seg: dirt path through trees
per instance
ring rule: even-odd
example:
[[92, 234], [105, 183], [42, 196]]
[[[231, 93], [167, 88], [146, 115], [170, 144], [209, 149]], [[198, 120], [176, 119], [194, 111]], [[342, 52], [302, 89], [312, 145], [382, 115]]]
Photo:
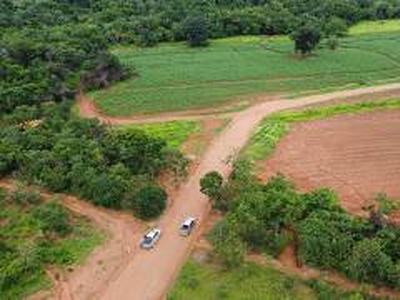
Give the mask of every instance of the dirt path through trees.
[[[201, 233], [201, 227], [188, 238], [179, 237], [177, 230], [180, 223], [188, 214], [199, 218], [200, 225], [205, 222], [211, 208], [207, 198], [199, 192], [199, 181], [202, 176], [209, 171], [216, 170], [227, 177], [232, 169], [229, 163], [245, 145], [258, 123], [266, 116], [272, 113], [286, 109], [297, 108], [328, 101], [369, 94], [391, 91], [400, 91], [400, 84], [387, 85], [333, 93], [329, 94], [305, 97], [294, 100], [276, 100], [259, 103], [241, 112], [235, 114], [230, 123], [213, 141], [203, 156], [199, 164], [179, 190], [174, 198], [173, 204], [157, 222], [157, 226], [163, 230], [162, 238], [153, 251], [143, 251], [139, 249], [138, 243], [145, 226], [135, 221], [131, 216], [94, 207], [87, 203], [68, 196], [64, 200], [64, 204], [73, 211], [86, 216], [110, 235], [109, 240], [93, 252], [82, 266], [78, 267], [65, 279], [69, 290], [67, 294], [73, 299], [146, 300], [161, 299], [165, 296], [179, 272], [197, 238]], [[159, 122], [165, 121], [165, 116], [158, 117], [154, 115], [150, 121]], [[96, 112], [88, 117], [101, 117]], [[129, 122], [133, 123], [140, 122], [133, 118]], [[107, 123], [114, 124], [112, 120]], [[65, 281], [61, 286], [65, 287]]]

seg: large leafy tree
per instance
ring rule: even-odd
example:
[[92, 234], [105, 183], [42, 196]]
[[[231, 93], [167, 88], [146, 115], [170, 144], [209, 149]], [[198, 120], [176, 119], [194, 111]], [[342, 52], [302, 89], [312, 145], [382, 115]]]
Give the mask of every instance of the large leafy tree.
[[185, 23], [184, 29], [186, 40], [189, 46], [194, 47], [208, 46], [208, 32], [207, 23], [204, 17], [200, 15], [196, 16], [192, 16], [187, 19]]
[[291, 34], [291, 38], [294, 40], [295, 46], [295, 53], [299, 52], [303, 55], [311, 53], [318, 45], [321, 39], [321, 34], [320, 29], [316, 26], [311, 24], [307, 24], [302, 26], [298, 28]]

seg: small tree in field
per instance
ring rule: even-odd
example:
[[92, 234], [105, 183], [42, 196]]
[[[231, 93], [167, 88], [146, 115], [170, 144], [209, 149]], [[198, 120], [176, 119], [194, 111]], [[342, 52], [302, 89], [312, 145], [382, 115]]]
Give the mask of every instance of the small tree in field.
[[296, 53], [300, 52], [303, 55], [311, 53], [318, 45], [321, 39], [321, 33], [319, 29], [315, 26], [309, 25], [305, 25], [300, 27], [292, 33], [291, 38], [294, 40], [295, 44], [295, 51]]
[[134, 208], [135, 212], [140, 218], [145, 219], [151, 219], [159, 216], [164, 210], [166, 208], [167, 196], [166, 192], [161, 188], [157, 186], [147, 186], [140, 189], [135, 198]]
[[201, 16], [192, 16], [187, 19], [185, 23], [184, 29], [185, 35], [187, 42], [190, 47], [200, 47], [207, 46], [208, 44], [208, 32], [206, 20]]

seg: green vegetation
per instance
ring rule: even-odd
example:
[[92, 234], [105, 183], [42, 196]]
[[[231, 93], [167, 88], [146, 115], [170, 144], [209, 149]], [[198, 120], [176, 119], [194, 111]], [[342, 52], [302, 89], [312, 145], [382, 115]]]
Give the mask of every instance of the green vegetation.
[[179, 149], [189, 136], [189, 135], [199, 131], [200, 129], [198, 123], [193, 121], [171, 121], [173, 122], [158, 123], [135, 125], [124, 125], [117, 128], [123, 131], [138, 130], [142, 130], [147, 134], [152, 137], [158, 138], [166, 141], [169, 147]]
[[253, 160], [261, 160], [273, 152], [278, 141], [289, 131], [291, 124], [297, 122], [308, 121], [327, 118], [342, 114], [359, 113], [364, 113], [379, 109], [387, 109], [400, 108], [400, 100], [396, 99], [384, 100], [386, 101], [369, 102], [342, 104], [317, 108], [313, 108], [297, 111], [289, 111], [278, 113], [268, 117], [261, 123], [252, 137], [248, 145], [244, 151], [245, 156]]
[[167, 204], [167, 195], [165, 191], [161, 188], [156, 186], [148, 186], [141, 188], [135, 197], [133, 205], [135, 209], [135, 212], [137, 216], [143, 219], [151, 219], [159, 216], [164, 210]]
[[27, 29], [21, 30], [8, 30], [6, 34], [0, 34], [1, 55], [0, 66], [2, 71], [0, 75], [0, 114], [8, 113], [18, 106], [25, 105], [37, 105], [43, 102], [53, 101], [60, 102], [64, 100], [73, 98], [77, 90], [104, 87], [115, 81], [126, 77], [117, 59], [107, 51], [107, 45], [94, 27], [76, 25], [55, 28], [44, 28], [40, 30]]
[[279, 174], [272, 178], [266, 183], [259, 182], [253, 174], [253, 168], [245, 161], [238, 161], [229, 182], [220, 187], [212, 201], [226, 203], [227, 211], [222, 221], [215, 226], [210, 236], [215, 257], [228, 269], [237, 268], [242, 262], [247, 250], [263, 252], [276, 257], [291, 243], [295, 250], [296, 261], [325, 270], [335, 270], [358, 282], [400, 289], [400, 257], [396, 249], [400, 240], [400, 227], [388, 220], [379, 207], [372, 205], [366, 208], [367, 218], [348, 214], [339, 204], [337, 195], [330, 189], [322, 188], [305, 193], [297, 191], [294, 184]]
[[199, 49], [189, 49], [183, 44], [167, 44], [153, 49], [141, 49], [129, 47], [119, 47], [114, 51], [124, 66], [134, 67], [140, 76], [118, 83], [106, 90], [93, 92], [91, 96], [104, 112], [111, 115], [127, 115], [219, 106], [238, 99], [266, 93], [282, 93], [297, 94], [378, 84], [398, 80], [400, 76], [400, 57], [397, 50], [400, 46], [399, 34], [388, 33], [357, 36], [350, 36], [341, 40], [337, 49], [332, 51], [332, 45], [323, 43], [321, 47], [311, 56], [306, 59], [299, 59], [293, 56], [293, 44], [288, 38], [274, 38], [251, 37], [226, 39], [213, 41], [210, 47]]
[[207, 299], [211, 300], [224, 299], [272, 299], [310, 299], [363, 299], [362, 294], [355, 292], [351, 293], [342, 291], [320, 281], [314, 281], [306, 282], [296, 278], [287, 276], [269, 266], [259, 266], [251, 263], [245, 264], [236, 269], [227, 271], [220, 268], [219, 266], [211, 264], [201, 264], [190, 259], [183, 269], [172, 291], [166, 299], [173, 300], [181, 300], [190, 299], [197, 300]]
[[47, 288], [51, 284], [45, 273], [46, 267], [51, 266], [62, 268], [81, 262], [93, 249], [105, 239], [104, 235], [90, 224], [85, 218], [77, 217], [64, 208], [57, 199], [50, 202], [44, 202], [38, 193], [34, 191], [28, 191], [20, 187], [9, 193], [0, 188], [0, 202], [2, 208], [0, 214], [0, 298], [5, 299], [18, 299], [43, 288]]
[[387, 32], [396, 32], [400, 31], [400, 20], [396, 19], [395, 20], [391, 20], [371, 21], [364, 21], [357, 24], [351, 27], [350, 26], [349, 32], [351, 35], [366, 34], [376, 33]]
[[[30, 183], [41, 186], [55, 192], [68, 192], [90, 201], [97, 205], [117, 209], [135, 209], [134, 203], [136, 195], [144, 186], [155, 184], [155, 177], [161, 172], [169, 172], [170, 177], [183, 176], [188, 162], [179, 151], [169, 148], [164, 140], [156, 137], [152, 137], [139, 130], [122, 131], [113, 129], [100, 124], [95, 120], [84, 120], [70, 115], [69, 111], [70, 105], [66, 103], [62, 105], [49, 104], [41, 107], [21, 107], [15, 110], [13, 114], [9, 114], [0, 121], [0, 146], [2, 159], [0, 165], [0, 174], [4, 176], [14, 173], [19, 177]], [[158, 208], [156, 211], [140, 212], [140, 216], [160, 214], [161, 212]]]

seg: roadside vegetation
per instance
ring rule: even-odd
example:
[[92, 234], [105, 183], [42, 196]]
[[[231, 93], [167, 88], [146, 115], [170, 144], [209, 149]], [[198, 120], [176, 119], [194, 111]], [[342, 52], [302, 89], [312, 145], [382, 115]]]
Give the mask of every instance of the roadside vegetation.
[[44, 272], [48, 267], [64, 269], [81, 262], [90, 252], [96, 246], [104, 240], [103, 234], [92, 226], [86, 219], [73, 214], [62, 206], [59, 199], [44, 201], [39, 192], [20, 186], [11, 191], [0, 188], [0, 275], [0, 299], [20, 299], [27, 295], [44, 288], [51, 287], [51, 282]]
[[172, 148], [176, 149], [180, 149], [180, 148], [190, 135], [199, 131], [200, 127], [198, 123], [193, 121], [173, 121], [171, 122], [158, 123], [135, 125], [124, 125], [117, 127], [117, 129], [126, 132], [138, 130], [144, 131], [147, 134], [152, 137], [159, 138], [166, 141], [167, 145]]
[[[168, 147], [166, 141], [156, 137], [152, 137], [140, 130], [120, 131], [101, 125], [95, 120], [85, 120], [70, 116], [69, 111], [70, 107], [67, 103], [63, 105], [48, 104], [39, 108], [31, 107], [21, 107], [4, 117], [1, 123], [0, 134], [0, 147], [1, 151], [0, 176], [13, 175], [26, 181], [31, 184], [42, 186], [51, 191], [71, 193], [100, 206], [117, 209], [130, 209], [139, 216], [150, 216], [155, 217], [163, 211], [159, 209], [154, 212], [137, 211], [138, 203], [144, 201], [141, 197], [147, 198], [146, 191], [152, 188], [157, 188], [154, 179], [161, 171], [170, 172], [170, 176], [182, 176], [186, 167], [187, 161], [179, 151]], [[161, 197], [161, 201], [166, 202], [165, 197]], [[165, 208], [165, 203], [160, 207]]]
[[246, 263], [236, 269], [230, 270], [223, 269], [220, 265], [211, 263], [199, 263], [190, 259], [183, 269], [172, 291], [166, 298], [170, 300], [199, 299], [272, 299], [359, 299], [363, 299], [363, 294], [358, 292], [347, 292], [339, 289], [319, 280], [312, 280], [306, 281], [293, 277], [288, 276], [267, 265], [262, 267], [252, 263]]
[[225, 213], [224, 219], [212, 230], [210, 238], [213, 243], [213, 254], [228, 269], [236, 268], [242, 265], [245, 254], [249, 251], [265, 253], [277, 258], [287, 246], [294, 247], [295, 259], [299, 265], [304, 264], [324, 270], [334, 270], [357, 282], [400, 289], [399, 255], [397, 250], [400, 239], [400, 227], [390, 222], [383, 212], [380, 201], [372, 201], [364, 208], [368, 218], [348, 214], [339, 204], [337, 195], [331, 189], [323, 188], [304, 193], [297, 191], [294, 184], [279, 174], [272, 178], [266, 183], [259, 182], [253, 174], [253, 169], [249, 161], [237, 161], [228, 183], [224, 183], [217, 179], [221, 176], [214, 172], [207, 174], [201, 181], [202, 192], [210, 197], [214, 207]]
[[291, 125], [297, 122], [309, 121], [327, 118], [342, 114], [351, 114], [366, 113], [374, 110], [385, 109], [393, 109], [400, 108], [400, 99], [388, 99], [390, 100], [339, 104], [331, 106], [327, 106], [295, 111], [288, 111], [277, 113], [264, 119], [253, 135], [248, 145], [243, 152], [244, 156], [252, 160], [260, 160], [264, 159], [273, 152], [278, 142], [285, 134], [289, 132]]

